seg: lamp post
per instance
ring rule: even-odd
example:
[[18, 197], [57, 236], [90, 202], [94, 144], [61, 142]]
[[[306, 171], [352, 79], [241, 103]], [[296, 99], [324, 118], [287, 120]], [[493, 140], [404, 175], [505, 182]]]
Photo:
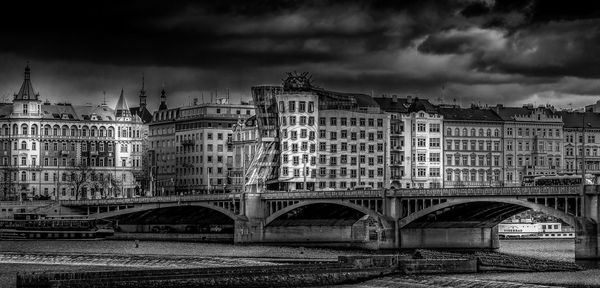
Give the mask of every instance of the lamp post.
[[[585, 136], [585, 132], [586, 126], [591, 126], [591, 124], [589, 123], [585, 123], [585, 111], [583, 112], [582, 121], [582, 167], [581, 171], [582, 175], [581, 180], [581, 193], [582, 209], [585, 209], [585, 199], [586, 201], [585, 197], [586, 167], [586, 156], [585, 145], [586, 141]], [[585, 210], [584, 213], [581, 213], [585, 215]]]

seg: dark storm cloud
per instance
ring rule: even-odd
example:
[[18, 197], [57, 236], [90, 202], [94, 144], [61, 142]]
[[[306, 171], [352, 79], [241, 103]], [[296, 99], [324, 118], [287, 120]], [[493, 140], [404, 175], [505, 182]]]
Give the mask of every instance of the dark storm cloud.
[[332, 89], [370, 93], [416, 93], [437, 95], [442, 86], [454, 97], [471, 101], [497, 101], [499, 96], [509, 101], [550, 95], [557, 100], [556, 94], [542, 92], [598, 94], [599, 86], [590, 84], [593, 78], [600, 76], [600, 60], [595, 50], [600, 43], [598, 4], [533, 0], [525, 1], [503, 0], [340, 1], [330, 0], [296, 1], [285, 0], [162, 1], [76, 1], [13, 2], [0, 19], [0, 32], [3, 37], [0, 47], [0, 64], [6, 63], [0, 71], [0, 93], [17, 90], [24, 62], [31, 59], [40, 93], [56, 98], [74, 94], [85, 102], [96, 100], [103, 90], [118, 91], [124, 87], [132, 101], [140, 87], [141, 74], [145, 73], [148, 90], [157, 95], [162, 82], [166, 83], [172, 99], [182, 102], [191, 97], [201, 97], [207, 91], [230, 88], [231, 94], [246, 98], [251, 85], [267, 83], [277, 84], [286, 71], [310, 71], [320, 86]]

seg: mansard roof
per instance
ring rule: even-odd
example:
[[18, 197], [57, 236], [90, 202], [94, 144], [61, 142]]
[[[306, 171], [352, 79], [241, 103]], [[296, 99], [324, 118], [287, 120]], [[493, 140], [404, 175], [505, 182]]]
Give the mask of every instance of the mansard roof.
[[501, 122], [502, 118], [493, 111], [488, 109], [472, 108], [439, 108], [439, 113], [443, 115], [444, 120], [469, 121], [476, 121], [497, 122]]
[[[588, 128], [600, 128], [600, 114], [591, 112], [584, 112], [586, 113], [578, 112], [573, 112], [561, 111], [560, 113], [562, 117], [565, 128], [577, 128], [581, 129], [584, 125]], [[588, 122], [590, 126], [587, 126]]]
[[410, 97], [404, 98], [399, 98], [395, 96], [393, 97], [378, 97], [373, 99], [378, 103], [382, 110], [389, 112], [400, 113], [408, 113], [422, 111], [432, 114], [437, 114], [438, 112], [436, 106], [432, 104], [426, 99], [414, 98]]

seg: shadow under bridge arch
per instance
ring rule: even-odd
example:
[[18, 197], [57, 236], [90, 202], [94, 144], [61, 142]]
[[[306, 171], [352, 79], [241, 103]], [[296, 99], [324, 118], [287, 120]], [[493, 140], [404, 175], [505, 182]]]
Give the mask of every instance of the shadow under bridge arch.
[[463, 227], [493, 227], [508, 218], [512, 216], [530, 209], [542, 212], [550, 216], [560, 219], [573, 227], [575, 226], [575, 216], [542, 204], [538, 204], [524, 200], [518, 199], [482, 199], [470, 198], [468, 199], [454, 199], [424, 209], [411, 214], [399, 220], [399, 228], [440, 228]]
[[243, 220], [246, 218], [245, 217], [234, 213], [233, 211], [207, 203], [149, 203], [124, 209], [116, 210], [89, 215], [88, 218], [93, 219], [106, 219], [111, 218], [126, 219], [131, 218], [152, 216], [154, 214], [158, 214], [166, 216], [170, 213], [173, 218], [182, 217], [184, 218], [199, 214], [204, 215], [219, 215], [220, 218], [228, 219], [232, 221]]
[[318, 222], [323, 225], [334, 225], [338, 224], [345, 225], [351, 225], [366, 215], [378, 221], [384, 229], [393, 229], [393, 219], [376, 211], [370, 209], [366, 207], [355, 204], [348, 201], [336, 200], [306, 200], [286, 207], [277, 211], [269, 216], [265, 220], [265, 226], [288, 224], [293, 221], [307, 223], [311, 222], [314, 224]]

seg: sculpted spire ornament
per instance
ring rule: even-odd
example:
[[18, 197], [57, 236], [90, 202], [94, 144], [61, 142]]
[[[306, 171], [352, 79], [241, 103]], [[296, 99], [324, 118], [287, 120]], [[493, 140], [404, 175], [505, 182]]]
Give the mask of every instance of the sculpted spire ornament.
[[303, 91], [308, 91], [313, 89], [312, 80], [312, 76], [308, 72], [304, 72], [300, 74], [293, 72], [287, 72], [287, 78], [283, 80], [283, 86], [284, 90]]

